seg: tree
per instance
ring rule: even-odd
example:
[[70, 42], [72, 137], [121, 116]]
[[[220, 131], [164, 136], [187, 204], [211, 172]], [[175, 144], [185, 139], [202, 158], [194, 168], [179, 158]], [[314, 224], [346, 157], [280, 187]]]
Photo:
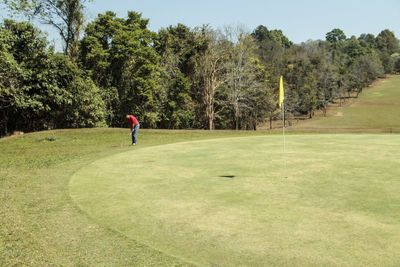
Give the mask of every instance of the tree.
[[368, 46], [372, 48], [374, 48], [376, 45], [376, 40], [374, 35], [372, 34], [361, 34], [359, 38], [358, 38], [360, 41], [362, 45], [365, 43], [367, 45], [363, 45], [365, 46]]
[[72, 60], [76, 59], [78, 52], [78, 43], [80, 35], [84, 22], [84, 4], [90, 0], [2, 0], [11, 11], [19, 13], [32, 18], [37, 18], [41, 23], [49, 25], [55, 28], [59, 33], [64, 43], [64, 54], [69, 56]]
[[5, 130], [0, 134], [5, 134], [16, 129], [28, 131], [66, 127], [89, 127], [102, 125], [104, 121], [103, 108], [103, 102], [98, 95], [98, 89], [84, 72], [80, 70], [65, 55], [55, 55], [52, 49], [48, 49], [48, 44], [42, 33], [27, 22], [17, 23], [13, 21], [6, 20], [0, 29], [0, 38], [1, 42], [0, 49], [0, 109], [1, 113], [0, 118]]
[[399, 52], [399, 40], [395, 37], [394, 33], [386, 29], [386, 30], [381, 31], [378, 35], [376, 39], [376, 46], [379, 51], [380, 57], [381, 60], [385, 71], [385, 73], [392, 73], [394, 70], [395, 66], [395, 62], [392, 56], [393, 53]]
[[353, 35], [350, 39], [345, 42], [343, 50], [349, 56], [350, 60], [351, 61], [356, 59], [356, 58], [367, 54], [367, 48], [366, 48], [361, 45], [359, 40], [354, 36]]
[[350, 80], [352, 88], [356, 92], [357, 96], [362, 92], [362, 89], [370, 85], [370, 84], [384, 73], [384, 70], [380, 61], [377, 55], [367, 55], [356, 58], [355, 62], [351, 65], [350, 70]]
[[68, 57], [58, 54], [57, 54], [52, 57], [52, 69], [54, 72], [58, 87], [64, 90], [64, 99], [62, 105], [59, 109], [53, 110], [52, 114], [54, 118], [54, 128], [77, 128], [88, 127], [105, 126], [105, 104], [101, 96], [99, 89], [85, 72], [79, 69]]
[[12, 53], [10, 53], [16, 39], [12, 32], [4, 27], [0, 28], [0, 29], [0, 108], [1, 112], [0, 117], [0, 136], [4, 135], [13, 130], [14, 126], [8, 125], [16, 110], [20, 107], [24, 105], [24, 95], [20, 88], [20, 77], [24, 74], [18, 63], [14, 58]]
[[381, 31], [376, 38], [376, 47], [382, 52], [391, 55], [397, 52], [399, 52], [399, 41], [395, 36], [393, 32], [387, 29], [382, 31]]
[[318, 82], [316, 73], [322, 64], [322, 59], [320, 55], [309, 54], [304, 46], [299, 46], [294, 49], [290, 59], [290, 61], [293, 65], [292, 69], [286, 73], [287, 91], [287, 101], [286, 107], [288, 112], [295, 114], [308, 114], [311, 119], [318, 106], [318, 89], [317, 84]]
[[254, 39], [261, 43], [264, 41], [271, 41], [278, 44], [283, 48], [287, 49], [291, 47], [293, 44], [283, 33], [281, 30], [268, 30], [267, 27], [263, 26], [264, 25], [260, 25], [253, 31], [252, 35]]
[[160, 74], [159, 63], [159, 57], [153, 46], [156, 34], [147, 29], [149, 20], [142, 18], [140, 13], [129, 12], [126, 19], [116, 17], [115, 13], [110, 12], [99, 14], [97, 18], [87, 26], [84, 37], [81, 42], [81, 64], [89, 73], [96, 85], [100, 87], [107, 106], [107, 123], [112, 126], [120, 126], [124, 124], [124, 114], [134, 113], [144, 127], [155, 127], [160, 118], [161, 109], [159, 79]]
[[192, 124], [194, 117], [194, 111], [190, 96], [189, 97], [190, 89], [191, 85], [188, 78], [185, 77], [182, 73], [178, 73], [174, 78], [170, 80], [169, 84], [167, 86], [166, 98], [163, 102], [162, 106], [161, 125], [164, 128], [170, 128], [174, 129], [179, 128], [190, 128]]
[[346, 35], [344, 33], [341, 29], [336, 28], [326, 34], [326, 40], [331, 43], [337, 43], [345, 40], [346, 39]]
[[162, 107], [160, 126], [164, 128], [188, 128], [192, 126], [194, 118], [194, 106], [190, 94], [192, 87], [191, 77], [194, 73], [193, 59], [198, 50], [196, 40], [195, 33], [183, 24], [179, 24], [176, 26], [171, 26], [160, 30], [155, 41], [155, 48], [161, 59], [161, 75]]
[[[263, 96], [266, 95], [265, 76], [259, 74], [264, 70], [255, 56], [256, 46], [254, 39], [240, 26], [235, 28], [227, 28], [225, 34], [226, 38], [231, 42], [230, 52], [230, 56], [226, 64], [226, 84], [227, 102], [233, 115], [234, 129], [252, 128], [255, 129], [259, 119], [259, 114], [268, 108], [268, 103]], [[258, 104], [259, 102], [264, 102], [260, 107]]]
[[197, 36], [205, 45], [205, 49], [197, 54], [195, 61], [195, 75], [194, 75], [196, 90], [202, 102], [199, 107], [203, 112], [205, 121], [203, 126], [209, 130], [214, 130], [215, 108], [215, 96], [218, 89], [226, 82], [225, 67], [226, 62], [229, 56], [224, 46], [224, 41], [219, 33], [207, 26], [203, 26], [197, 34]]
[[395, 63], [394, 70], [398, 73], [400, 73], [400, 53], [396, 53], [392, 55], [393, 60]]

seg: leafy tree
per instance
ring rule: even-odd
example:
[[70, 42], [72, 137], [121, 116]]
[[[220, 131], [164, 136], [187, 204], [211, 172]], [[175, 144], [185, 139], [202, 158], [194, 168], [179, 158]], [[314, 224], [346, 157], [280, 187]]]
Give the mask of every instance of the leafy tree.
[[161, 78], [161, 85], [164, 97], [162, 100], [162, 112], [160, 126], [164, 128], [187, 128], [191, 127], [194, 119], [194, 106], [190, 95], [192, 86], [191, 78], [194, 73], [194, 68], [193, 59], [198, 50], [197, 46], [195, 33], [183, 24], [179, 24], [176, 26], [172, 26], [160, 30], [155, 41], [155, 48], [160, 56], [162, 73]]
[[302, 44], [302, 48], [306, 51], [311, 64], [313, 64], [313, 75], [317, 82], [316, 88], [317, 98], [317, 103], [316, 108], [322, 108], [324, 112], [324, 115], [326, 115], [326, 109], [328, 104], [333, 102], [338, 95], [338, 88], [339, 72], [338, 68], [331, 59], [332, 58], [331, 53], [331, 46], [325, 41], [309, 41]]
[[3, 134], [16, 129], [28, 131], [66, 127], [84, 127], [101, 125], [103, 121], [103, 102], [98, 97], [98, 91], [89, 78], [81, 71], [66, 57], [62, 55], [54, 55], [53, 49], [48, 49], [48, 44], [42, 33], [27, 22], [17, 23], [6, 19], [0, 30], [1, 49], [0, 58], [0, 73], [1, 117], [0, 121], [5, 125]]
[[144, 127], [155, 127], [160, 118], [159, 64], [159, 58], [153, 46], [156, 34], [147, 29], [149, 19], [143, 19], [139, 13], [129, 11], [126, 19], [116, 17], [115, 13], [110, 12], [99, 14], [97, 19], [87, 26], [84, 37], [81, 42], [81, 59], [82, 65], [90, 74], [95, 84], [101, 88], [107, 105], [107, 124], [114, 126], [124, 125], [124, 114], [133, 113], [138, 117]]
[[350, 39], [345, 42], [343, 50], [349, 56], [350, 62], [358, 57], [368, 54], [367, 53], [367, 48], [366, 48], [361, 45], [359, 40], [354, 36], [353, 35]]
[[346, 40], [346, 36], [342, 30], [337, 28], [334, 29], [326, 34], [326, 40], [331, 43], [337, 43]]
[[1, 112], [0, 117], [0, 136], [6, 134], [10, 131], [14, 130], [15, 126], [11, 126], [11, 130], [9, 124], [16, 110], [23, 106], [25, 98], [23, 93], [20, 89], [21, 86], [20, 81], [20, 77], [24, 75], [22, 70], [10, 51], [16, 40], [16, 38], [11, 31], [2, 27], [0, 30], [0, 108]]
[[57, 54], [52, 57], [52, 68], [55, 73], [58, 87], [64, 89], [64, 100], [60, 109], [53, 111], [54, 123], [55, 128], [67, 128], [71, 127], [76, 128], [86, 127], [105, 126], [105, 105], [100, 93], [99, 89], [89, 77], [72, 62], [67, 57]]
[[174, 78], [170, 80], [170, 84], [166, 87], [168, 88], [166, 100], [163, 103], [162, 116], [161, 114], [162, 124], [163, 128], [190, 128], [192, 124], [194, 117], [194, 111], [189, 93], [191, 85], [188, 78], [185, 77], [182, 73], [178, 73]]
[[194, 69], [193, 57], [202, 49], [201, 44], [196, 36], [196, 32], [181, 23], [176, 26], [170, 26], [160, 30], [154, 43], [155, 49], [161, 56], [161, 65], [167, 68], [168, 73], [175, 74], [173, 73], [182, 72], [185, 76], [189, 76], [193, 75]]
[[380, 61], [377, 55], [367, 55], [357, 58], [350, 68], [350, 75], [349, 79], [353, 90], [357, 92], [357, 97], [362, 91], [362, 89], [370, 85], [370, 84], [384, 73], [384, 70]]
[[84, 4], [91, 0], [2, 0], [12, 12], [21, 13], [29, 17], [37, 18], [41, 23], [53, 26], [59, 33], [64, 43], [64, 54], [69, 56], [71, 59], [75, 60], [78, 53], [78, 40], [84, 24]]
[[387, 29], [382, 31], [381, 31], [376, 38], [376, 47], [382, 52], [391, 55], [397, 52], [399, 52], [399, 42], [395, 36], [394, 33]]
[[374, 35], [372, 34], [361, 34], [359, 38], [361, 45], [366, 46], [373, 48], [375, 48], [376, 44], [376, 40]]
[[281, 30], [268, 30], [267, 27], [263, 26], [264, 25], [260, 25], [253, 31], [252, 35], [254, 39], [261, 43], [264, 41], [270, 41], [274, 42], [278, 44], [282, 47], [288, 49], [286, 48], [290, 48], [293, 44], [283, 33]]
[[321, 58], [317, 55], [309, 55], [304, 47], [298, 46], [293, 51], [292, 57], [289, 61], [293, 63], [293, 67], [286, 75], [288, 86], [287, 103], [286, 107], [288, 111], [293, 114], [308, 114], [311, 119], [314, 112], [318, 106], [318, 90], [317, 83], [318, 83], [316, 71], [321, 66]]
[[380, 53], [380, 58], [382, 62], [385, 72], [386, 73], [392, 73], [394, 70], [395, 66], [395, 62], [391, 55], [397, 52], [399, 52], [399, 42], [396, 38], [393, 32], [390, 31], [386, 29], [386, 30], [381, 31], [378, 35], [376, 39], [376, 46]]
[[393, 60], [395, 63], [394, 69], [398, 74], [400, 71], [400, 53], [396, 53], [392, 55]]

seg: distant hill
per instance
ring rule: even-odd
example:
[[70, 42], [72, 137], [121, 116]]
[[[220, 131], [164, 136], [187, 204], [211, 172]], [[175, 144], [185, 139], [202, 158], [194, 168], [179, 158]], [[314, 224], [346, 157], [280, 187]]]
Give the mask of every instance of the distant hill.
[[387, 78], [377, 81], [372, 87], [363, 90], [358, 99], [353, 100], [352, 104], [346, 104], [342, 107], [331, 107], [326, 117], [320, 116], [316, 116], [314, 119], [301, 121], [292, 128], [313, 131], [344, 132], [348, 131], [353, 132], [391, 132], [400, 133], [400, 75], [392, 75]]

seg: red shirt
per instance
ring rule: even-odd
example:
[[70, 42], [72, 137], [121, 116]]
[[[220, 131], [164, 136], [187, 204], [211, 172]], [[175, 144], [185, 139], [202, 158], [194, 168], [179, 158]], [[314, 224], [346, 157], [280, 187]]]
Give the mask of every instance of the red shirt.
[[130, 126], [132, 126], [133, 124], [134, 127], [138, 125], [139, 124], [138, 120], [134, 117], [135, 116], [129, 115], [128, 119], [127, 119]]

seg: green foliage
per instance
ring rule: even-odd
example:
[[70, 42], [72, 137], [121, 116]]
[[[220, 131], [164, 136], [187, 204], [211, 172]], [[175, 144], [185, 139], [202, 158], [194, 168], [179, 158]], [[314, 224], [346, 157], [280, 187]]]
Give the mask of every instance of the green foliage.
[[395, 63], [395, 68], [394, 70], [398, 73], [400, 73], [400, 53], [396, 53], [392, 55], [393, 60]]
[[30, 20], [33, 18], [38, 20], [43, 24], [52, 26], [60, 35], [64, 43], [64, 54], [69, 56], [75, 62], [78, 52], [78, 42], [84, 22], [84, 16], [83, 11], [85, 2], [91, 1], [93, 0], [3, 0], [3, 2], [12, 14], [22, 14]]
[[304, 50], [302, 48], [298, 48], [295, 55], [295, 59], [292, 64], [294, 65], [293, 69], [289, 71], [286, 75], [287, 89], [286, 103], [287, 103], [286, 107], [289, 112], [293, 114], [309, 114], [311, 118], [313, 112], [317, 107], [318, 93], [316, 69], [315, 65], [319, 64], [318, 63], [311, 61]]
[[376, 44], [376, 40], [374, 35], [372, 34], [361, 34], [359, 38], [361, 45], [365, 47], [367, 46], [373, 48], [375, 48]]
[[264, 25], [260, 25], [253, 31], [252, 35], [258, 42], [269, 41], [271, 41], [278, 44], [284, 48], [290, 48], [293, 44], [283, 33], [281, 30], [268, 30], [267, 27], [263, 26]]
[[159, 126], [163, 128], [191, 128], [195, 118], [194, 105], [190, 95], [192, 87], [191, 77], [193, 77], [194, 65], [193, 59], [199, 49], [197, 43], [196, 37], [194, 32], [184, 25], [179, 24], [175, 27], [171, 26], [165, 29], [160, 30], [155, 41], [155, 48], [161, 59], [161, 66], [162, 72], [161, 79], [161, 83], [163, 94], [162, 103], [161, 120]]
[[103, 104], [97, 95], [97, 89], [84, 73], [68, 59], [63, 56], [54, 54], [52, 50], [47, 48], [47, 42], [40, 32], [27, 22], [17, 23], [6, 19], [0, 31], [1, 39], [0, 65], [1, 89], [1, 121], [3, 126], [1, 134], [6, 134], [16, 129], [26, 131], [49, 129], [60, 127], [72, 127], [95, 126], [103, 123]]
[[28, 23], [5, 22], [0, 35], [0, 113], [1, 135], [14, 129], [33, 130], [64, 127], [125, 126], [124, 114], [134, 113], [143, 126], [152, 128], [255, 129], [260, 122], [280, 117], [277, 102], [279, 76], [283, 75], [287, 97], [285, 106], [289, 116], [306, 115], [312, 117], [315, 110], [323, 108], [340, 98], [357, 97], [359, 93], [376, 79], [386, 74], [400, 71], [399, 41], [390, 30], [384, 30], [376, 37], [370, 33], [348, 38], [341, 29], [334, 29], [326, 34], [326, 41], [310, 41], [300, 44], [294, 44], [279, 30], [270, 30], [261, 24], [250, 34], [243, 29], [226, 27], [225, 31], [212, 29], [208, 24], [191, 29], [182, 24], [161, 29], [157, 34], [147, 28], [149, 21], [136, 12], [128, 12], [127, 18], [119, 18], [112, 11], [101, 14], [86, 27], [84, 38], [77, 43], [83, 20], [82, 11], [87, 0], [2, 0], [9, 9], [29, 16], [37, 12], [43, 23], [47, 21], [58, 29], [64, 40], [71, 61], [55, 54], [42, 34]]
[[198, 52], [202, 50], [202, 43], [196, 37], [195, 31], [182, 24], [178, 24], [177, 26], [171, 26], [161, 29], [158, 33], [155, 41], [154, 42], [154, 46], [157, 52], [160, 56], [161, 66], [166, 70], [169, 75], [174, 75], [179, 72], [181, 72], [187, 77], [193, 76], [194, 67], [193, 58]]
[[120, 126], [125, 125], [124, 114], [134, 113], [142, 125], [154, 127], [159, 120], [160, 95], [159, 88], [159, 57], [152, 46], [156, 34], [147, 29], [148, 19], [143, 19], [139, 13], [129, 11], [127, 19], [118, 18], [111, 11], [104, 14], [100, 14], [96, 20], [88, 25], [81, 43], [81, 64], [89, 73], [96, 85], [100, 87], [107, 106], [107, 124], [114, 126]]
[[22, 14], [26, 16], [31, 17], [33, 14], [39, 2], [39, 0], [4, 0], [0, 1], [3, 2], [10, 13], [11, 15]]
[[57, 119], [59, 119], [56, 125], [56, 128], [72, 127], [76, 128], [85, 127], [105, 126], [104, 118], [105, 116], [105, 105], [102, 99], [98, 88], [90, 78], [74, 64], [64, 56], [60, 55], [55, 55], [53, 58], [55, 70], [58, 75], [57, 79], [59, 86], [66, 89], [66, 95], [64, 98], [65, 103]]
[[175, 128], [190, 128], [192, 124], [194, 117], [194, 112], [190, 96], [190, 89], [191, 85], [188, 79], [182, 73], [178, 73], [175, 77], [171, 79], [169, 84], [167, 88], [167, 99], [163, 102], [162, 117], [161, 121], [162, 121], [161, 127], [164, 128], [174, 129]]
[[397, 52], [399, 52], [399, 42], [396, 38], [394, 34], [394, 33], [387, 29], [382, 31], [381, 31], [376, 38], [376, 47], [382, 52], [391, 55]]
[[362, 89], [369, 86], [374, 81], [379, 77], [383, 75], [384, 70], [380, 61], [376, 55], [374, 56], [364, 56], [357, 58], [353, 65], [351, 66], [350, 71], [351, 75], [350, 80], [353, 83], [352, 88], [357, 89], [357, 93], [360, 93]]
[[326, 40], [331, 43], [337, 43], [345, 40], [346, 39], [346, 35], [344, 33], [341, 29], [336, 28], [326, 34]]
[[386, 73], [392, 73], [395, 69], [395, 63], [396, 63], [392, 57], [391, 56], [396, 53], [399, 52], [399, 40], [397, 40], [393, 32], [390, 31], [386, 29], [379, 33], [377, 37], [376, 38], [376, 46], [379, 52], [380, 56], [385, 72]]

